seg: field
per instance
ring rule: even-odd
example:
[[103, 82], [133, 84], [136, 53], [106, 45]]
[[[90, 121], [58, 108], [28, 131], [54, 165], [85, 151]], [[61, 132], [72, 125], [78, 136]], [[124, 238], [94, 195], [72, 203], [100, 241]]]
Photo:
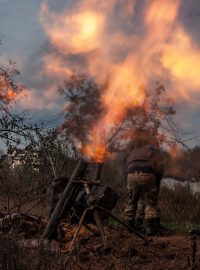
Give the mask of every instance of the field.
[[[0, 243], [1, 247], [0, 252], [0, 259], [1, 269], [32, 270], [54, 269], [63, 270], [61, 269], [86, 270], [93, 269], [97, 270], [108, 269], [124, 270], [139, 269], [153, 269], [157, 270], [170, 269], [199, 269], [200, 265], [199, 259], [200, 255], [199, 247], [200, 241], [197, 239], [197, 251], [191, 248], [192, 244], [192, 240], [189, 236], [181, 234], [165, 237], [154, 237], [150, 243], [146, 244], [133, 235], [121, 230], [115, 230], [106, 228], [108, 244], [108, 249], [103, 249], [100, 243], [100, 238], [89, 236], [83, 229], [78, 242], [77, 250], [70, 254], [68, 252], [66, 242], [60, 243], [53, 242], [45, 246], [38, 246], [38, 241], [22, 240], [2, 236]], [[73, 228], [68, 231], [68, 241], [72, 236]]]
[[[199, 269], [200, 265], [200, 238], [194, 242], [189, 234], [191, 228], [199, 226], [199, 193], [194, 194], [186, 187], [177, 186], [174, 190], [162, 187], [159, 200], [162, 217], [162, 223], [173, 230], [172, 235], [163, 237], [151, 237], [152, 241], [147, 244], [133, 234], [129, 233], [111, 220], [105, 224], [105, 229], [108, 249], [104, 249], [101, 244], [100, 238], [93, 235], [85, 229], [81, 229], [80, 235], [73, 253], [69, 254], [68, 249], [76, 228], [76, 225], [69, 225], [65, 224], [66, 231], [59, 242], [53, 241], [44, 245], [39, 245], [39, 240], [45, 225], [37, 227], [39, 228], [34, 235], [32, 231], [26, 234], [22, 231], [8, 234], [1, 232], [0, 243], [0, 269], [17, 270], [41, 270], [45, 269], [55, 270], [70, 269], [74, 270], [103, 269], [121, 270], [138, 269]], [[40, 203], [30, 210], [29, 214], [33, 214], [39, 216], [43, 214], [45, 219], [45, 207]], [[124, 200], [121, 200], [114, 212], [118, 216], [123, 217]], [[24, 213], [31, 204], [21, 209]]]

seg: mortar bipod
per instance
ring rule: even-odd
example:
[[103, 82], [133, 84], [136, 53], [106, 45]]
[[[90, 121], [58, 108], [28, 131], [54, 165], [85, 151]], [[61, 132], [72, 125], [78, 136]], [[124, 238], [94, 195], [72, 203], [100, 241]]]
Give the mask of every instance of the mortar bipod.
[[[76, 230], [73, 238], [69, 248], [69, 250], [70, 254], [73, 250], [75, 246], [75, 243], [77, 239], [80, 232], [81, 226], [84, 225], [85, 220], [88, 213], [92, 211], [93, 216], [101, 238], [101, 242], [106, 249], [107, 245], [106, 238], [104, 230], [103, 224], [100, 217], [99, 212], [100, 211], [102, 212], [109, 217], [110, 217], [116, 221], [130, 232], [134, 233], [137, 236], [142, 239], [145, 243], [145, 244], [151, 241], [152, 240], [148, 239], [142, 234], [135, 229], [132, 228], [126, 224], [114, 215], [112, 214], [107, 210], [106, 209], [95, 204], [96, 205], [89, 206], [85, 209], [80, 219], [78, 226]], [[79, 181], [79, 183], [81, 183], [84, 185], [87, 195], [91, 194], [90, 186], [84, 181]], [[90, 185], [95, 183], [92, 181], [87, 183], [91, 184]]]

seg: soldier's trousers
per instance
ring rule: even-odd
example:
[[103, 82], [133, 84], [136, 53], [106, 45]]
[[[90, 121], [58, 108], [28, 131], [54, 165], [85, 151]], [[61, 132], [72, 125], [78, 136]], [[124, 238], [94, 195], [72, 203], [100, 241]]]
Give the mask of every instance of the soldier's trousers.
[[145, 219], [149, 219], [158, 217], [157, 200], [158, 189], [156, 184], [156, 180], [154, 175], [150, 173], [149, 173], [136, 172], [132, 174], [128, 174], [127, 182], [128, 200], [125, 210], [125, 216], [126, 220], [133, 220], [135, 219], [138, 206], [138, 202], [142, 197], [144, 201], [145, 210], [144, 208], [144, 217]]
[[[143, 219], [144, 221], [144, 215], [145, 205], [144, 198], [141, 196], [138, 202], [137, 208], [136, 215], [135, 219], [138, 220], [142, 221]], [[160, 215], [160, 208], [158, 203], [158, 199], [160, 190], [160, 183], [159, 186], [157, 182], [157, 189], [156, 200], [157, 200], [156, 202], [158, 214], [159, 217]]]

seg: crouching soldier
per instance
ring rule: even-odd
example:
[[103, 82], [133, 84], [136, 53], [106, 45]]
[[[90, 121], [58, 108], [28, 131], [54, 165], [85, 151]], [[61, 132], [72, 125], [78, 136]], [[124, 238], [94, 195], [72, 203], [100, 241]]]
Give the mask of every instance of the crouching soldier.
[[156, 169], [158, 166], [159, 161], [160, 163], [160, 170], [163, 171], [163, 161], [161, 153], [158, 146], [151, 143], [151, 139], [149, 135], [143, 130], [137, 131], [137, 135], [132, 145], [128, 149], [126, 158], [127, 176], [127, 183], [128, 201], [125, 210], [125, 217], [128, 222], [129, 226], [135, 226], [135, 222], [136, 214], [138, 207], [138, 203], [141, 198], [143, 200], [144, 210], [144, 226], [145, 230], [148, 235], [155, 235], [159, 233], [160, 221], [160, 217], [158, 209], [158, 194], [159, 188], [156, 177], [157, 173]]

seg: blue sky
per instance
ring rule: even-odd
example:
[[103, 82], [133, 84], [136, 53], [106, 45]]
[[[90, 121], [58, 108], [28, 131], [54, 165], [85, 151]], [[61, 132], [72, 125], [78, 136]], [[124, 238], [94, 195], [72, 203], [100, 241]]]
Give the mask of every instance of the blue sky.
[[[0, 0], [0, 37], [2, 44], [0, 47], [1, 59], [4, 63], [7, 57], [15, 61], [21, 73], [20, 77], [17, 79], [33, 91], [27, 103], [19, 106], [23, 109], [29, 109], [34, 116], [37, 123], [44, 122], [49, 123], [50, 119], [54, 117], [63, 107], [63, 102], [61, 98], [57, 93], [56, 89], [50, 89], [47, 96], [44, 90], [50, 83], [53, 79], [44, 74], [41, 68], [41, 59], [45, 51], [48, 47], [48, 39], [43, 30], [38, 18], [39, 9], [42, 1], [40, 0]], [[190, 34], [193, 40], [200, 46], [200, 0], [182, 0], [179, 12], [179, 19], [183, 24], [185, 28]], [[200, 132], [200, 109], [197, 101], [197, 104], [193, 106], [187, 103], [178, 105], [177, 115], [176, 117], [181, 126], [188, 131], [195, 131], [198, 136]], [[50, 1], [51, 9], [58, 9], [62, 8], [64, 4], [70, 6], [73, 1]], [[191, 143], [190, 145], [199, 144], [198, 140]]]

